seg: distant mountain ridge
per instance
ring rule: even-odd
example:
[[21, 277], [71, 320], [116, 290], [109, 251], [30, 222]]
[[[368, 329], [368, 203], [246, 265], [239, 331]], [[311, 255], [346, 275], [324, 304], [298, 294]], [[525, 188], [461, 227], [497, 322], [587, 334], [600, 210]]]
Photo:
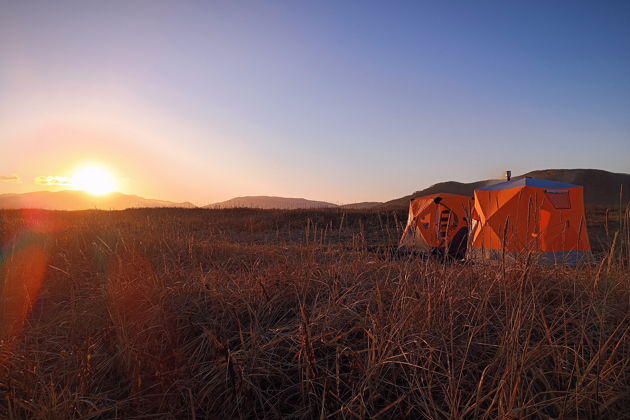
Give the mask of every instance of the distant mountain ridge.
[[[614, 173], [603, 170], [593, 169], [549, 169], [545, 170], [535, 170], [519, 176], [514, 176], [513, 179], [529, 177], [575, 184], [584, 186], [585, 204], [591, 206], [597, 205], [602, 206], [614, 206], [619, 204], [621, 187], [623, 192], [622, 201], [625, 205], [630, 199], [630, 174], [622, 173]], [[420, 196], [442, 192], [472, 196], [475, 189], [505, 181], [501, 180], [486, 180], [469, 183], [464, 183], [453, 181], [441, 182], [433, 185], [423, 190], [417, 191], [412, 194], [383, 203], [379, 208], [407, 208], [410, 200]]]
[[[189, 202], [175, 202], [143, 198], [139, 196], [120, 193], [114, 193], [98, 196], [81, 191], [66, 190], [56, 192], [44, 191], [16, 194], [0, 194], [0, 208], [10, 209], [33, 208], [56, 210], [83, 210], [87, 209], [120, 210], [128, 208], [165, 207], [194, 208], [197, 206]], [[407, 208], [411, 198], [441, 192], [472, 196], [475, 189], [504, 181], [502, 180], [484, 180], [470, 183], [451, 181], [441, 182], [409, 195], [385, 202], [364, 202], [339, 205], [328, 202], [296, 198], [268, 196], [252, 196], [238, 197], [225, 201], [204, 206], [204, 208], [237, 208], [282, 209], [287, 210], [296, 209], [340, 208], [349, 210], [384, 209], [396, 209]], [[512, 179], [531, 177], [575, 184], [584, 186], [586, 206], [618, 206], [620, 201], [620, 188], [622, 192], [621, 200], [624, 205], [630, 201], [630, 174], [616, 173], [595, 169], [549, 169], [532, 171]]]
[[128, 208], [167, 207], [194, 208], [196, 206], [188, 202], [179, 203], [161, 200], [149, 199], [134, 195], [130, 195], [116, 192], [99, 196], [90, 194], [83, 191], [67, 190], [54, 192], [48, 191], [42, 191], [19, 194], [0, 194], [0, 208], [9, 209], [32, 208], [51, 210], [82, 210], [91, 209], [114, 210], [122, 210]]
[[335, 204], [321, 201], [308, 200], [303, 198], [293, 198], [269, 196], [246, 196], [244, 197], [237, 197], [226, 201], [210, 204], [203, 207], [216, 209], [223, 208], [246, 208], [273, 209], [297, 209], [320, 208], [332, 208], [339, 207]]
[[340, 205], [339, 207], [346, 209], [357, 209], [362, 210], [374, 208], [384, 203], [381, 202], [358, 202], [360, 203], [355, 203]]
[[602, 170], [592, 169], [548, 169], [546, 170], [537, 170], [528, 173], [520, 177], [531, 177], [575, 184], [584, 186], [585, 203], [588, 205], [618, 206], [620, 201], [620, 188], [622, 193], [621, 201], [625, 204], [630, 200], [630, 174], [624, 173], [614, 173]]

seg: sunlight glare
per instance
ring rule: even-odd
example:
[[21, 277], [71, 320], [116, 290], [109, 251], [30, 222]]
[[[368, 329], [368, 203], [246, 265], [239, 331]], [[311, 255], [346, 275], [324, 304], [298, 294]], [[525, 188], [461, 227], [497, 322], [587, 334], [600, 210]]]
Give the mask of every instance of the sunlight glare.
[[71, 181], [73, 188], [77, 190], [82, 190], [97, 195], [107, 194], [115, 190], [115, 181], [112, 175], [103, 168], [95, 166], [90, 166], [83, 168], [74, 174]]

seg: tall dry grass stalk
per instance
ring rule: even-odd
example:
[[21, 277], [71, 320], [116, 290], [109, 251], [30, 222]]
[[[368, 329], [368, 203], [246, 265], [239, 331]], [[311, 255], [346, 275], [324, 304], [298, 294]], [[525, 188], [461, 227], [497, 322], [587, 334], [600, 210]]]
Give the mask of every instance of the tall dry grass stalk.
[[[32, 240], [46, 242], [46, 271], [37, 295], [32, 297], [18, 329], [4, 327], [0, 345], [0, 418], [250, 418], [263, 417], [452, 418], [627, 418], [630, 414], [630, 275], [623, 259], [609, 257], [605, 270], [536, 265], [529, 257], [524, 265], [503, 265], [502, 269], [417, 258], [390, 258], [387, 253], [374, 252], [387, 236], [387, 229], [400, 232], [395, 214], [389, 216], [356, 212], [268, 212], [239, 210], [141, 210], [118, 212], [41, 212], [42, 223], [58, 226]], [[27, 273], [28, 265], [16, 265], [22, 251], [15, 240], [29, 228], [20, 212], [0, 211], [3, 249], [0, 304], [7, 308], [7, 289], [15, 288], [16, 270]], [[628, 250], [628, 235], [619, 233], [617, 240]], [[17, 321], [2, 314], [5, 325]]]

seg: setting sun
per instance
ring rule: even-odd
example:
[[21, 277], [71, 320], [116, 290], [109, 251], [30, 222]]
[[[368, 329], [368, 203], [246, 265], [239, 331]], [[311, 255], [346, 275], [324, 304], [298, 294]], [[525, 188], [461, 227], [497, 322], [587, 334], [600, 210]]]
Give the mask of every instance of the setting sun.
[[71, 180], [71, 183], [74, 189], [81, 190], [97, 195], [109, 193], [115, 190], [116, 184], [113, 176], [103, 168], [95, 166], [90, 166], [83, 168], [74, 174]]

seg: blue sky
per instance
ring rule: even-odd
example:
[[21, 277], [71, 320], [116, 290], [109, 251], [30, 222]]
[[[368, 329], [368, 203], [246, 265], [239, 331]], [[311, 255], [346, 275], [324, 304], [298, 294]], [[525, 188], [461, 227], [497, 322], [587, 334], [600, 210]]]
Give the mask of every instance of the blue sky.
[[19, 174], [22, 184], [0, 183], [0, 193], [39, 189], [29, 181], [38, 176], [66, 176], [71, 167], [85, 160], [106, 163], [120, 178], [123, 192], [203, 204], [240, 195], [296, 196], [342, 203], [391, 199], [445, 180], [471, 181], [497, 177], [507, 168], [516, 174], [544, 168], [598, 168], [619, 172], [630, 172], [630, 2], [438, 2], [290, 1], [162, 2], [158, 1], [60, 2], [0, 1], [0, 143], [9, 150], [0, 156], [0, 175]]

